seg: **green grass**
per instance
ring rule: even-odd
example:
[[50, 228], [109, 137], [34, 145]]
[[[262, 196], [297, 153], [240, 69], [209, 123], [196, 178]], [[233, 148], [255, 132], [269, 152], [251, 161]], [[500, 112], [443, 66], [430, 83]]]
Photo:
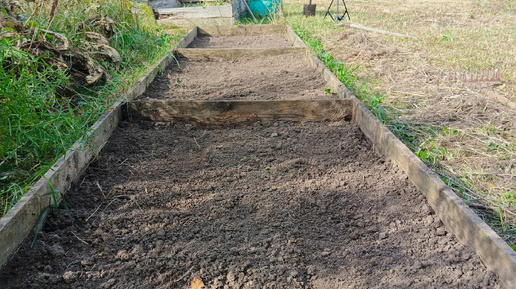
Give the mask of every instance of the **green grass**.
[[[16, 48], [15, 43], [16, 39], [0, 39], [0, 122], [0, 216], [4, 215], [23, 195], [34, 181], [43, 175], [71, 146], [75, 141], [86, 135], [90, 127], [109, 106], [143, 74], [145, 70], [172, 48], [180, 36], [172, 37], [162, 32], [153, 19], [151, 11], [142, 6], [142, 14], [131, 14], [131, 0], [114, 0], [98, 2], [101, 6], [96, 10], [86, 12], [91, 3], [69, 0], [60, 2], [59, 11], [51, 25], [49, 30], [63, 34], [74, 44], [80, 46], [84, 31], [96, 31], [96, 28], [81, 24], [98, 12], [114, 20], [114, 33], [109, 39], [110, 45], [117, 50], [122, 58], [122, 63], [118, 66], [102, 63], [109, 75], [110, 80], [95, 86], [73, 85], [69, 82], [70, 76], [64, 71], [54, 69], [46, 63], [44, 57], [35, 57]], [[41, 9], [32, 18], [32, 27], [47, 27], [49, 18], [47, 10]], [[72, 88], [76, 94], [72, 97], [64, 97], [61, 92], [64, 87]], [[29, 16], [33, 10], [33, 4], [26, 4], [21, 13]]]

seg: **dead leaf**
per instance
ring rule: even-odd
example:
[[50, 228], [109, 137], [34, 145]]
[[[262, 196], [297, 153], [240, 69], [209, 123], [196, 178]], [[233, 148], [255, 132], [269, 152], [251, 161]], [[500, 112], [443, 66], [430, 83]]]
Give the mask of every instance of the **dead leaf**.
[[205, 286], [202, 280], [198, 278], [194, 277], [192, 282], [191, 284], [191, 288], [194, 289], [201, 289], [205, 287]]

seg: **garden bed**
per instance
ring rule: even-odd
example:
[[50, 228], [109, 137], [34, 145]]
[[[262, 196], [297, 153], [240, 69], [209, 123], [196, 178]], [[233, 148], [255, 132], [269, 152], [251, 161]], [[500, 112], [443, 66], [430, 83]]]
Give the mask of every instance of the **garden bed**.
[[284, 99], [308, 99], [329, 98], [337, 96], [331, 93], [331, 87], [324, 79], [315, 67], [311, 66], [309, 62], [301, 55], [295, 53], [258, 57], [253, 56], [235, 57], [220, 57], [214, 56], [202, 61], [192, 60], [188, 58], [178, 58], [179, 66], [171, 65], [162, 76], [158, 77], [139, 99], [195, 100], [261, 100]]
[[67, 194], [71, 218], [64, 207], [49, 217], [32, 250], [21, 250], [0, 274], [6, 288], [66, 288], [70, 286], [88, 288], [132, 288], [153, 287], [188, 288], [194, 275], [204, 281], [208, 288], [275, 288], [416, 287], [469, 286], [473, 288], [493, 287], [498, 284], [497, 278], [487, 271], [473, 251], [458, 243], [428, 206], [424, 197], [394, 165], [374, 153], [359, 128], [346, 122], [309, 123], [259, 122], [247, 126], [217, 130], [198, 129], [188, 124], [138, 122], [122, 122], [98, 158]]

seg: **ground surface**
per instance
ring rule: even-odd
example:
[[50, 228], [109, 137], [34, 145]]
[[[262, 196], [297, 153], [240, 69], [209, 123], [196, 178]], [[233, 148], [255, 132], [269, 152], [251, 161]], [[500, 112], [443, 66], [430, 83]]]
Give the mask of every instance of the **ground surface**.
[[179, 58], [179, 67], [172, 63], [161, 77], [156, 78], [152, 84], [139, 99], [200, 100], [260, 100], [283, 99], [313, 99], [333, 97], [324, 90], [329, 88], [315, 68], [310, 67], [309, 63], [303, 56], [291, 54], [277, 56], [251, 57], [224, 59], [212, 59], [205, 61], [190, 60], [183, 58]]
[[269, 35], [245, 36], [234, 36], [216, 37], [204, 36], [196, 37], [193, 42], [188, 45], [188, 48], [266, 48], [270, 49], [277, 48], [288, 48], [294, 46], [284, 35], [278, 34], [271, 34]]
[[91, 164], [86, 174], [66, 195], [74, 224], [64, 208], [50, 216], [33, 249], [28, 248], [31, 240], [27, 240], [14, 258], [0, 272], [3, 288], [189, 288], [193, 276], [202, 279], [208, 288], [456, 288], [497, 288], [497, 279], [486, 270], [472, 251], [457, 243], [426, 204], [423, 197], [397, 168], [375, 155], [357, 126], [345, 123], [317, 124], [256, 123], [247, 127], [206, 131], [187, 125], [139, 122], [134, 123], [122, 122], [95, 163]]

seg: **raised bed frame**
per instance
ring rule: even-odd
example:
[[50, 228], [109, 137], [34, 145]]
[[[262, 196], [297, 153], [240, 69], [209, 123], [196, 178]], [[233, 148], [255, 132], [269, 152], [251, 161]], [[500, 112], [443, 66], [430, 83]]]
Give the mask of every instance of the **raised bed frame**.
[[[83, 172], [93, 157], [99, 153], [120, 121], [124, 111], [129, 117], [150, 119], [156, 121], [183, 120], [206, 126], [222, 126], [237, 122], [252, 122], [258, 120], [282, 119], [292, 121], [346, 120], [357, 124], [373, 145], [374, 149], [398, 165], [408, 176], [411, 181], [426, 197], [429, 204], [450, 232], [454, 234], [460, 242], [471, 247], [481, 259], [488, 269], [497, 274], [504, 288], [516, 288], [516, 253], [472, 210], [396, 137], [331, 73], [319, 59], [308, 53], [305, 45], [294, 33], [290, 27], [282, 25], [257, 25], [251, 26], [213, 27], [194, 28], [178, 43], [178, 49], [167, 54], [133, 85], [93, 126], [88, 138], [88, 145], [81, 139], [44, 175], [0, 221], [0, 266], [4, 265], [33, 230], [41, 218], [43, 211], [52, 203], [50, 191], [65, 192], [70, 186]], [[331, 87], [335, 88], [340, 98], [336, 100], [278, 101], [142, 101], [130, 102], [135, 98], [142, 94], [158, 73], [173, 61], [172, 52], [181, 57], [195, 58], [208, 56], [247, 55], [258, 55], [265, 52], [248, 49], [184, 49], [198, 35], [206, 34], [214, 36], [271, 33], [285, 33], [293, 44], [293, 48], [279, 49], [269, 53], [299, 53], [300, 48], [305, 53], [310, 62], [321, 74]]]

